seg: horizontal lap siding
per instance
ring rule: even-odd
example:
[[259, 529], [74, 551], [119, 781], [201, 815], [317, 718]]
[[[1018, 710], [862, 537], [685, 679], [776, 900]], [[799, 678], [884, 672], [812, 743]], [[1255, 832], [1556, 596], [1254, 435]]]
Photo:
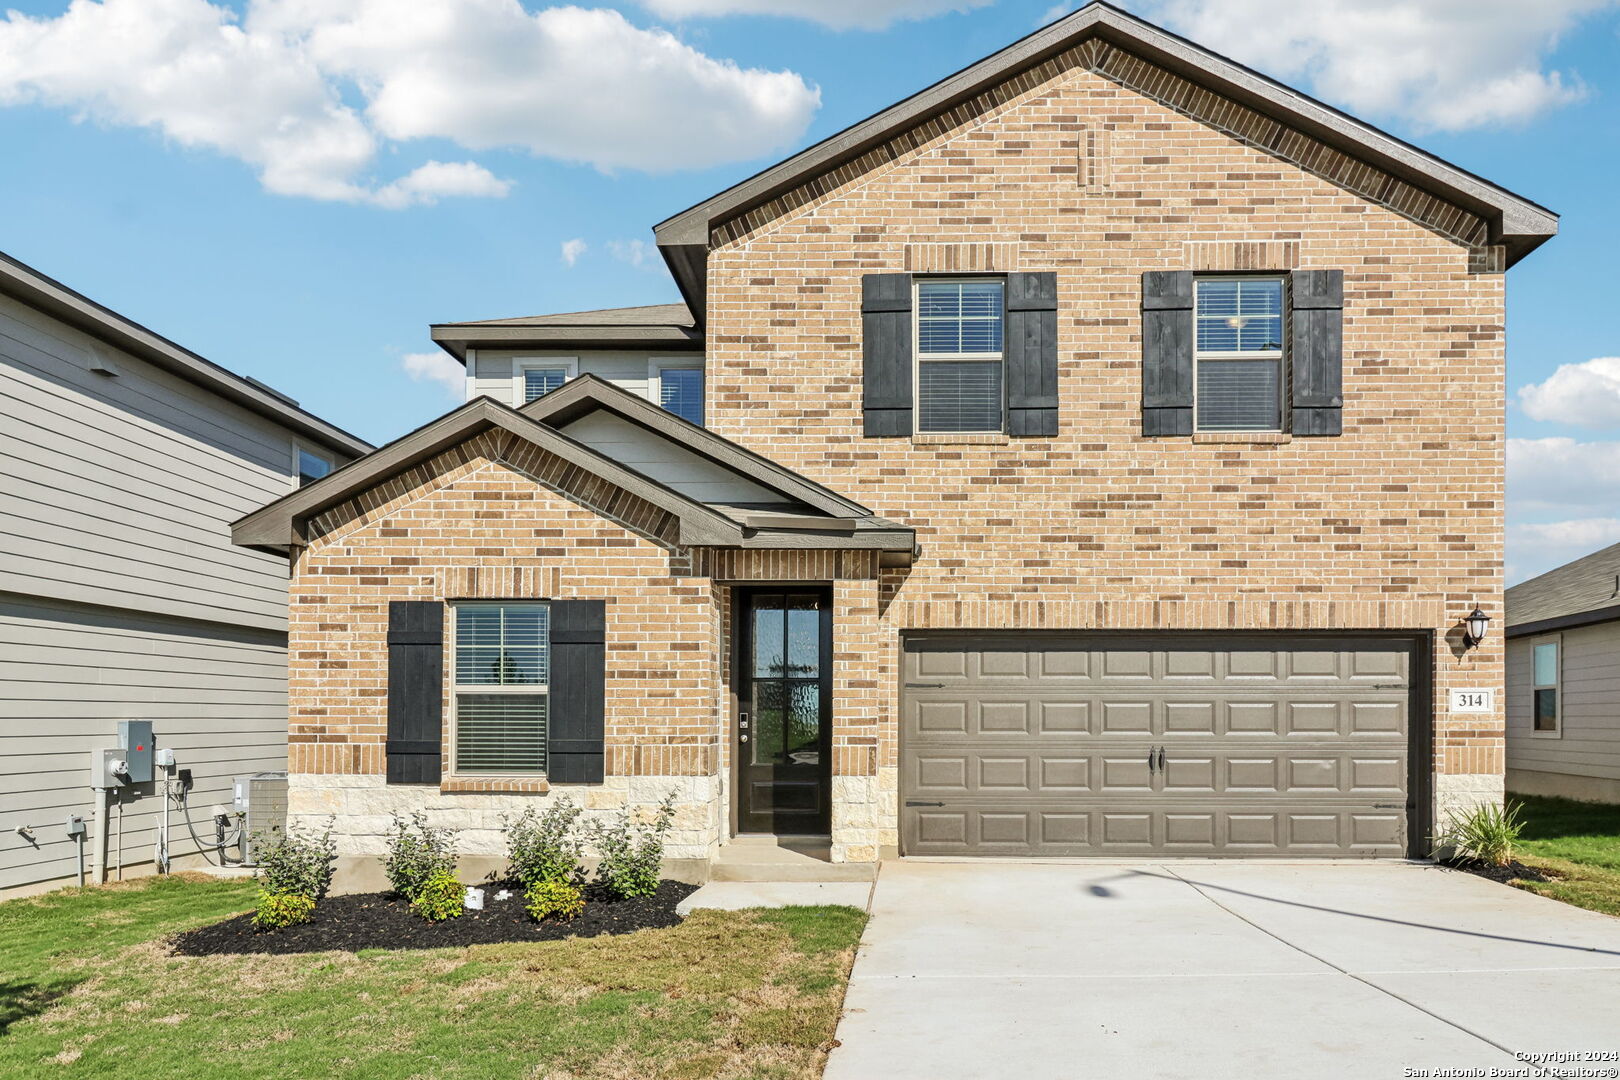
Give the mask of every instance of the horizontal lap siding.
[[[9, 558], [0, 569], [0, 591], [285, 631], [286, 561], [231, 545], [228, 523], [291, 490], [291, 433], [238, 406], [0, 296], [0, 449], [7, 480], [0, 492], [0, 529], [7, 533]], [[92, 346], [119, 371], [115, 378], [89, 371]]]
[[1620, 621], [1562, 631], [1561, 721], [1562, 735], [1554, 739], [1532, 733], [1532, 654], [1534, 643], [1554, 637], [1516, 638], [1508, 644], [1507, 691], [1507, 718], [1508, 762], [1509, 768], [1620, 780]]
[[[210, 806], [231, 801], [230, 781], [235, 775], [286, 768], [286, 656], [283, 636], [272, 632], [204, 627], [182, 621], [13, 599], [0, 603], [0, 653], [7, 659], [0, 685], [0, 889], [74, 875], [76, 847], [63, 829], [68, 814], [81, 814], [93, 828], [93, 791], [88, 787], [90, 751], [114, 745], [117, 719], [147, 719], [153, 722], [156, 746], [174, 748], [179, 766], [193, 770], [192, 815], [201, 835], [211, 839]], [[127, 864], [150, 863], [162, 798], [144, 784], [138, 797], [126, 796], [122, 844]], [[171, 814], [171, 854], [178, 858], [195, 852], [180, 814]], [[15, 834], [17, 825], [31, 826], [39, 843], [37, 849]]]

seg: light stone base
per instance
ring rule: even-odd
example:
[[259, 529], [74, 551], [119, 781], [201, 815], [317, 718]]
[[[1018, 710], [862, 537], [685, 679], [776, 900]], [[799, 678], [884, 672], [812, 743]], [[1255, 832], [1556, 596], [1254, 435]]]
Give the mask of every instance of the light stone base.
[[340, 858], [358, 860], [385, 855], [393, 816], [422, 812], [432, 826], [456, 830], [456, 851], [468, 858], [504, 862], [506, 847], [501, 820], [530, 808], [542, 809], [559, 795], [568, 795], [585, 809], [584, 820], [606, 817], [625, 807], [648, 814], [671, 792], [676, 796], [676, 817], [665, 848], [670, 863], [709, 862], [720, 839], [724, 809], [719, 777], [608, 777], [602, 785], [556, 785], [549, 794], [445, 793], [431, 785], [388, 785], [380, 775], [293, 774], [289, 776], [289, 825], [296, 829], [320, 832], [331, 820]]
[[894, 767], [879, 768], [876, 776], [835, 776], [832, 780], [831, 861], [836, 862], [876, 862], [884, 849], [898, 848], [898, 769]]

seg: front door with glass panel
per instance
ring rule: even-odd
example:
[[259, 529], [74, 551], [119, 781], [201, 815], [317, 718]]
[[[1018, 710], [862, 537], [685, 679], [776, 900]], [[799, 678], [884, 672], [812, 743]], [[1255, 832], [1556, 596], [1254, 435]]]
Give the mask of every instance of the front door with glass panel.
[[830, 830], [831, 638], [830, 596], [822, 589], [759, 589], [738, 591], [735, 616], [737, 660], [736, 775], [738, 833], [825, 835]]

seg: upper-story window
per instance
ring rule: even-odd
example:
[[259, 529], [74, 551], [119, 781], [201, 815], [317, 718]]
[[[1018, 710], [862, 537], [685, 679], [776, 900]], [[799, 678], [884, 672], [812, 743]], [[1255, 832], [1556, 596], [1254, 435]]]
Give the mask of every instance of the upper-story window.
[[521, 397], [520, 406], [536, 399], [558, 388], [577, 373], [577, 362], [569, 358], [548, 359], [518, 362], [517, 369], [521, 386]]
[[301, 446], [296, 446], [294, 452], [298, 486], [305, 486], [328, 475], [333, 469], [332, 460]]
[[1283, 281], [1280, 277], [1212, 276], [1195, 279], [1196, 346], [1195, 350], [1196, 430], [1210, 432], [1281, 430], [1283, 374]]
[[549, 607], [542, 603], [495, 603], [479, 602], [454, 605], [454, 652], [452, 665], [454, 694], [454, 771], [464, 773], [539, 774], [546, 770], [549, 681], [550, 674]]
[[650, 383], [653, 400], [670, 412], [700, 426], [704, 423], [704, 373], [700, 362], [676, 360], [672, 361], [653, 360], [650, 365]]
[[1000, 432], [1004, 427], [1003, 351], [1004, 280], [992, 278], [963, 279], [919, 279], [916, 286], [917, 430], [922, 433]]
[[1555, 638], [1535, 642], [1532, 651], [1533, 680], [1532, 713], [1533, 731], [1556, 734], [1560, 727], [1560, 640]]

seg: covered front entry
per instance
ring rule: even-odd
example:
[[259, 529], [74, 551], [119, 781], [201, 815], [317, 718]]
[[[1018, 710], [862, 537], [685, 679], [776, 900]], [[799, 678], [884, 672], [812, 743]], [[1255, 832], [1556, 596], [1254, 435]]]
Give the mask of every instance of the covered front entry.
[[832, 605], [830, 591], [822, 586], [739, 587], [734, 594], [736, 716], [734, 749], [737, 833], [820, 836], [830, 832], [831, 774]]
[[1428, 774], [1415, 779], [1410, 768], [1426, 657], [1413, 639], [1344, 636], [1137, 635], [1090, 633], [926, 636], [905, 639], [901, 735], [902, 854], [1040, 856], [1405, 856], [1415, 832], [1409, 799]]

